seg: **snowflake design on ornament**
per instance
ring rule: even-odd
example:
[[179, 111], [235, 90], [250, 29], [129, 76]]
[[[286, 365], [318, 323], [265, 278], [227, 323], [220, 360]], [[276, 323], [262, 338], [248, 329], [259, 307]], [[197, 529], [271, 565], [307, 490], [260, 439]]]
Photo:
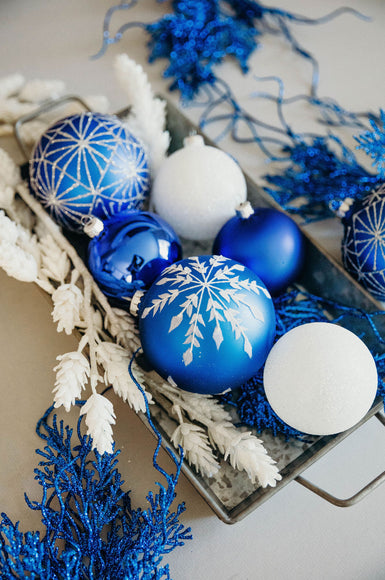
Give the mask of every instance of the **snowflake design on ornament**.
[[127, 132], [123, 124], [113, 117], [97, 114], [84, 113], [65, 118], [50, 128], [36, 146], [31, 163], [31, 184], [36, 194], [55, 220], [70, 227], [72, 221], [79, 222], [88, 212], [104, 218], [125, 208], [129, 201], [131, 209], [137, 208], [146, 198], [150, 182], [150, 176], [145, 152], [138, 140]]
[[247, 335], [247, 330], [242, 323], [238, 307], [246, 306], [255, 320], [264, 323], [264, 313], [247, 299], [247, 293], [252, 292], [258, 295], [262, 293], [270, 299], [270, 295], [265, 287], [258, 284], [255, 280], [243, 279], [237, 274], [246, 270], [244, 266], [222, 256], [213, 256], [203, 261], [198, 257], [193, 257], [172, 265], [164, 270], [162, 277], [157, 281], [156, 285], [170, 284], [168, 291], [153, 299], [150, 305], [143, 310], [142, 319], [150, 314], [154, 316], [166, 306], [182, 295], [186, 298], [179, 306], [179, 312], [170, 319], [169, 333], [179, 327], [183, 320], [187, 319], [188, 323], [184, 342], [188, 347], [182, 356], [185, 366], [189, 365], [193, 360], [194, 348], [201, 345], [200, 341], [207, 336], [209, 323], [214, 327], [211, 335], [218, 351], [223, 341], [223, 325], [229, 323], [236, 339], [242, 339], [245, 353], [252, 358], [252, 347]]

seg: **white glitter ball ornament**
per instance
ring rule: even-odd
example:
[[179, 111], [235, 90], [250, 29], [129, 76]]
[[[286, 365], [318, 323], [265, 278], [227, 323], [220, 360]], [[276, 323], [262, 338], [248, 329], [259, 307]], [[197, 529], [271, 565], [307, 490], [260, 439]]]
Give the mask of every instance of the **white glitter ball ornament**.
[[290, 426], [302, 432], [315, 435], [330, 435], [344, 431], [355, 425], [366, 415], [376, 396], [378, 381], [376, 364], [368, 348], [354, 333], [340, 326], [330, 323], [315, 322], [302, 325], [291, 330], [280, 338], [270, 352], [265, 363], [264, 376], [264, 386], [267, 398], [272, 408], [281, 419]]
[[173, 227], [178, 234], [187, 239], [202, 240], [214, 238], [219, 230], [229, 219], [235, 215], [235, 209], [238, 205], [246, 200], [247, 190], [245, 178], [238, 164], [229, 155], [217, 148], [205, 145], [202, 137], [197, 135], [185, 138], [184, 147], [171, 154], [162, 164], [154, 180], [151, 196], [151, 200], [154, 210]]

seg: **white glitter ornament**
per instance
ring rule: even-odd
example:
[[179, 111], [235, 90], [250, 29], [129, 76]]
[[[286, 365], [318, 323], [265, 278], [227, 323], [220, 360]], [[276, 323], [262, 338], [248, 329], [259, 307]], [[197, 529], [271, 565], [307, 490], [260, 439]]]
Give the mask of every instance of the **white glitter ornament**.
[[376, 364], [368, 348], [354, 333], [340, 326], [330, 323], [316, 322], [302, 325], [291, 330], [280, 338], [270, 352], [265, 363], [264, 376], [264, 386], [267, 398], [272, 408], [281, 419], [290, 426], [302, 432], [315, 435], [330, 435], [344, 431], [355, 425], [366, 415], [376, 396], [378, 381]]
[[245, 178], [238, 164], [229, 155], [217, 148], [205, 145], [203, 139], [199, 134], [185, 138], [184, 147], [171, 154], [162, 164], [154, 180], [151, 196], [151, 200], [154, 209], [162, 218], [166, 220], [181, 237], [188, 239], [202, 240], [214, 238], [219, 230], [229, 219], [235, 215], [235, 209], [238, 205], [246, 200], [247, 190]]

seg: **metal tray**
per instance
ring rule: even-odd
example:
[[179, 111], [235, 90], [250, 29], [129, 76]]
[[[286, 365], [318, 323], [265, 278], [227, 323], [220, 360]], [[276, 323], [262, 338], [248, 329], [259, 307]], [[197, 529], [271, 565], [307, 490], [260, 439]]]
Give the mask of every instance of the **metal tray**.
[[[252, 484], [246, 473], [234, 470], [229, 463], [222, 461], [221, 468], [216, 475], [210, 478], [201, 475], [184, 460], [182, 471], [216, 514], [224, 522], [230, 524], [239, 521], [292, 481], [296, 481], [335, 505], [345, 507], [357, 502], [385, 480], [385, 471], [348, 499], [337, 498], [303, 478], [302, 474], [306, 469], [374, 415], [385, 425], [385, 419], [380, 411], [383, 407], [382, 399], [377, 398], [371, 409], [363, 420], [351, 429], [338, 435], [310, 438], [306, 443], [294, 440], [286, 441], [283, 436], [272, 436], [269, 432], [258, 433], [271, 457], [275, 460], [283, 479], [274, 487], [263, 488], [257, 484]], [[328, 255], [306, 229], [302, 229], [306, 242], [306, 256], [303, 274], [298, 283], [301, 288], [320, 296], [350, 306], [362, 308], [369, 312], [383, 310], [383, 305], [378, 302], [355, 281], [332, 256]], [[170, 152], [182, 147], [185, 136], [199, 131], [176, 107], [167, 101], [167, 123], [171, 138]], [[164, 447], [172, 446], [170, 438], [177, 425], [168, 411], [168, 403], [158, 398], [156, 404], [151, 406], [153, 422], [162, 434]], [[277, 203], [260, 188], [246, 175], [248, 190], [248, 198], [254, 206], [270, 206], [280, 209]], [[184, 242], [184, 256], [211, 253], [211, 244]], [[39, 113], [22, 117], [16, 128], [16, 136], [22, 149], [24, 150], [18, 130], [21, 124], [29, 120]], [[79, 238], [70, 238], [82, 258], [85, 249]], [[365, 330], [355, 324], [350, 325], [350, 329], [361, 335]], [[140, 415], [143, 422], [150, 428], [145, 415]], [[78, 97], [67, 96], [66, 100], [74, 99], [83, 104]], [[206, 144], [215, 145], [205, 137]]]

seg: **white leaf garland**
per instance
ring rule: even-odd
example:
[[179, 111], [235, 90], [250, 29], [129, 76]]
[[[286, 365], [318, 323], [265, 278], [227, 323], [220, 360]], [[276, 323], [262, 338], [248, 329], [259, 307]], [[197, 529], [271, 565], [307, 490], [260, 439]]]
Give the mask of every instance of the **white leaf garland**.
[[94, 446], [101, 455], [106, 452], [111, 454], [113, 450], [113, 433], [111, 425], [115, 424], [115, 416], [112, 403], [105, 397], [94, 392], [88, 399], [82, 408], [80, 414], [85, 416], [85, 421], [88, 428], [87, 433], [92, 437]]
[[23, 246], [28, 246], [28, 243], [33, 244], [32, 237], [21, 225], [16, 224], [5, 215], [3, 210], [0, 210], [0, 266], [5, 270], [8, 275], [21, 281], [30, 282], [36, 281], [38, 273], [38, 265], [34, 256], [29, 252], [23, 249]]
[[172, 434], [171, 440], [175, 447], [181, 446], [189, 463], [195, 466], [198, 471], [207, 477], [211, 477], [217, 473], [219, 469], [219, 465], [214, 456], [210, 447], [207, 435], [203, 429], [197, 425], [189, 423], [182, 422]]
[[75, 284], [71, 283], [69, 284], [63, 284], [56, 289], [52, 295], [52, 299], [54, 304], [54, 308], [52, 312], [52, 316], [55, 323], [57, 323], [57, 329], [59, 333], [63, 331], [68, 335], [70, 335], [77, 325], [81, 324], [81, 311], [83, 304], [83, 295], [80, 289]]
[[56, 371], [56, 379], [55, 386], [53, 390], [54, 394], [54, 404], [55, 408], [63, 406], [67, 412], [70, 410], [71, 406], [75, 404], [75, 400], [81, 398], [81, 394], [87, 384], [90, 373], [90, 366], [88, 360], [82, 353], [76, 351], [57, 356], [59, 363], [53, 370]]
[[[126, 402], [137, 412], [146, 412], [146, 405], [143, 395], [130, 376], [128, 368], [130, 363], [130, 357], [125, 349], [118, 345], [110, 342], [101, 342], [96, 349], [97, 362], [102, 365], [105, 370], [105, 384], [111, 384], [116, 394], [122, 398]], [[135, 374], [138, 380], [144, 379], [142, 375], [138, 376], [139, 372], [137, 368]], [[149, 403], [153, 400], [150, 394], [146, 393], [147, 400]]]
[[165, 129], [165, 104], [162, 100], [155, 98], [147, 76], [143, 70], [143, 68], [125, 54], [121, 54], [116, 57], [114, 66], [118, 82], [124, 91], [128, 100], [128, 104], [132, 105], [132, 110], [126, 122], [133, 133], [143, 141], [147, 148], [153, 173], [155, 173], [165, 158], [169, 145], [170, 139], [169, 134]]
[[209, 437], [213, 445], [215, 445], [224, 456], [225, 459], [229, 458], [231, 464], [236, 470], [245, 470], [253, 484], [257, 479], [262, 487], [270, 486], [275, 487], [277, 481], [281, 480], [282, 478], [274, 462], [267, 453], [262, 441], [249, 432], [242, 432], [235, 428], [233, 424], [227, 421], [213, 423], [209, 427]]

